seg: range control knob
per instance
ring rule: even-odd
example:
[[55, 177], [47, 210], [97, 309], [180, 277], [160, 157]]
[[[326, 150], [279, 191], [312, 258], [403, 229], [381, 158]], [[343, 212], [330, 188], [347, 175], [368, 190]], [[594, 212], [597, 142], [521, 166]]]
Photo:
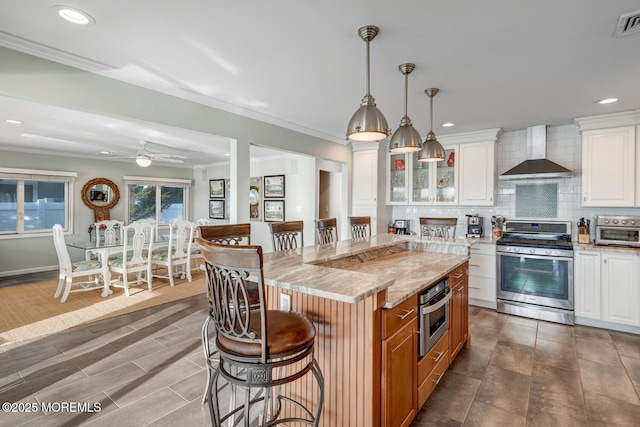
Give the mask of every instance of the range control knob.
[[627, 221], [626, 220], [622, 220], [621, 223], [622, 225], [626, 225], [627, 223]]
[[631, 223], [631, 225], [636, 225], [636, 221], [634, 220], [632, 220]]
[[618, 224], [619, 221], [616, 219], [615, 218], [612, 222], [614, 223], [612, 224]]
[[545, 250], [545, 254], [549, 255], [553, 254], [553, 251], [551, 250]]
[[535, 249], [531, 248], [530, 250], [529, 248], [529, 252], [533, 254], [536, 252]]
[[604, 224], [609, 224], [610, 221], [607, 219], [605, 219], [603, 220]]

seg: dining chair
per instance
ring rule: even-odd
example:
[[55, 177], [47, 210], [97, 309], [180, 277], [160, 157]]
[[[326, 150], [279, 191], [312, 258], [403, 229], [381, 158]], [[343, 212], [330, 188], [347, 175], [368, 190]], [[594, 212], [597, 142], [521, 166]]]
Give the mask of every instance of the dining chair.
[[[104, 220], [93, 224], [96, 231], [96, 245], [97, 247], [101, 246], [101, 239], [103, 246], [117, 246], [122, 240], [122, 228], [125, 222], [117, 220]], [[104, 230], [102, 234], [100, 230]]]
[[[65, 302], [71, 292], [80, 292], [100, 289], [104, 289], [104, 286], [100, 285], [99, 280], [103, 270], [102, 263], [97, 260], [90, 260], [75, 262], [71, 262], [65, 240], [63, 227], [59, 224], [53, 225], [53, 239], [55, 248], [59, 263], [59, 282], [53, 298], [58, 298], [62, 292], [61, 304]], [[85, 281], [73, 283], [73, 279], [79, 277], [86, 277]]]
[[337, 235], [337, 222], [336, 218], [325, 218], [315, 220], [316, 227], [318, 240], [318, 244], [333, 243], [338, 240]]
[[348, 218], [351, 230], [351, 239], [361, 239], [366, 238], [371, 236], [371, 216], [350, 216]]
[[427, 237], [455, 238], [456, 232], [457, 218], [447, 218], [425, 217], [419, 217], [420, 225], [420, 235]]
[[[191, 268], [191, 247], [194, 236], [194, 224], [188, 221], [176, 221], [169, 224], [169, 241], [167, 247], [156, 249], [152, 252], [152, 262], [153, 276], [157, 278], [168, 278], [170, 282], [170, 286], [174, 287], [174, 276], [179, 274], [183, 279], [185, 276], [190, 283], [192, 281]], [[158, 268], [166, 269], [167, 275], [162, 275], [157, 272]], [[179, 267], [182, 267], [179, 271]]]
[[303, 221], [288, 221], [284, 222], [269, 222], [273, 248], [274, 251], [279, 251], [298, 248], [304, 246], [303, 230], [304, 226]]
[[[114, 259], [109, 259], [109, 267], [111, 271], [119, 274], [121, 283], [112, 283], [111, 286], [120, 287], [124, 288], [125, 294], [128, 298], [130, 294], [129, 289], [129, 275], [133, 273], [137, 273], [137, 284], [147, 283], [149, 291], [152, 291], [152, 279], [153, 277], [151, 267], [152, 254], [154, 239], [154, 228], [153, 224], [146, 222], [135, 222], [123, 227], [123, 237], [124, 243], [121, 255]], [[141, 273], [145, 273], [144, 279]]]
[[[194, 225], [194, 234], [192, 242], [191, 251], [191, 259], [193, 262], [193, 267], [198, 269], [198, 261], [202, 259], [202, 253], [198, 244], [197, 245], [197, 240], [200, 236], [200, 232], [198, 227], [202, 225], [210, 225], [210, 220], [207, 218], [199, 218]], [[204, 264], [201, 264], [199, 268], [204, 271]]]
[[[206, 280], [210, 306], [209, 316], [215, 329], [216, 357], [211, 354], [207, 355], [207, 368], [210, 373], [210, 381], [207, 389], [209, 408], [213, 426], [220, 426], [228, 420], [230, 425], [235, 425], [234, 417], [242, 417], [243, 425], [248, 426], [254, 416], [263, 416], [262, 426], [300, 424], [318, 426], [324, 400], [324, 379], [318, 363], [314, 356], [315, 326], [305, 315], [293, 311], [268, 310], [263, 271], [263, 255], [261, 246], [241, 246], [219, 245], [201, 239], [200, 244], [202, 248], [206, 267]], [[249, 299], [248, 277], [255, 277], [258, 285], [258, 301], [255, 307]], [[293, 399], [300, 394], [300, 387], [314, 387], [307, 392], [316, 400], [304, 404]], [[221, 413], [219, 393], [230, 393], [231, 408], [225, 413]], [[237, 407], [234, 397], [239, 386], [244, 388], [244, 398]], [[317, 386], [317, 392], [311, 378], [299, 381], [297, 386], [289, 388], [285, 386], [306, 376], [312, 374]], [[218, 387], [221, 377], [230, 387]], [[261, 395], [253, 396], [251, 388], [261, 390]]]

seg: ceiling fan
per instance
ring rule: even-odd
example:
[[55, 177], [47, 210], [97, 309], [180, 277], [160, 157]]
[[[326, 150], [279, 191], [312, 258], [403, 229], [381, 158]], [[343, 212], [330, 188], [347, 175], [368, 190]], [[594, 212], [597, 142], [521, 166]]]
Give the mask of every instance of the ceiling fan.
[[150, 166], [153, 161], [165, 162], [178, 163], [184, 163], [185, 156], [176, 155], [164, 153], [159, 152], [147, 149], [147, 144], [153, 144], [152, 142], [144, 140], [140, 141], [142, 148], [136, 152], [136, 154], [125, 158], [131, 158], [135, 159], [137, 164], [142, 167], [146, 167]]

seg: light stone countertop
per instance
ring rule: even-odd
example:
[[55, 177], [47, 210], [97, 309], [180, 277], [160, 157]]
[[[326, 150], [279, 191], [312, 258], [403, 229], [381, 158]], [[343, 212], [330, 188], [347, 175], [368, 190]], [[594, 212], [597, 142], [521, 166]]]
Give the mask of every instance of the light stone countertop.
[[640, 248], [625, 247], [617, 246], [604, 246], [592, 244], [580, 243], [574, 242], [574, 250], [582, 250], [602, 252], [623, 252], [634, 255], [640, 256]]
[[421, 239], [415, 236], [383, 234], [360, 240], [348, 240], [330, 244], [311, 246], [291, 250], [264, 254], [263, 270], [266, 284], [286, 289], [334, 300], [350, 303], [355, 303], [383, 290], [387, 289], [387, 301], [384, 308], [392, 308], [468, 260], [468, 248], [474, 241], [470, 239]]

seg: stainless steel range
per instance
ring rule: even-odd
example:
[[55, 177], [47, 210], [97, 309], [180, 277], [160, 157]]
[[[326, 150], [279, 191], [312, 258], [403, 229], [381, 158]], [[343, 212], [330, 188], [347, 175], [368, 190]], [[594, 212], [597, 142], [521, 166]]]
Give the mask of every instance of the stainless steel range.
[[571, 325], [574, 325], [574, 269], [573, 246], [571, 242], [571, 223], [554, 221], [507, 221], [504, 235], [496, 242], [497, 268], [497, 311], [505, 313]]

